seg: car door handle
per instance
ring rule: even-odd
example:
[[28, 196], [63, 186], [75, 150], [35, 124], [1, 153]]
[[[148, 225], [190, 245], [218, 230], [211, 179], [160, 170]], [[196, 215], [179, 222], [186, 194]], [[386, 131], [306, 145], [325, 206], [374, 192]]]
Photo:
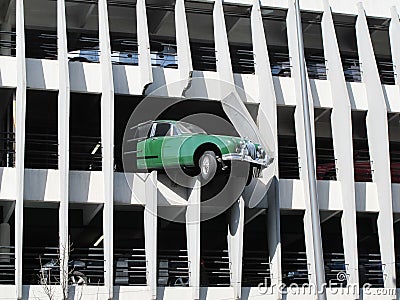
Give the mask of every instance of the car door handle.
[[159, 139], [156, 137], [154, 137], [150, 139], [153, 141]]

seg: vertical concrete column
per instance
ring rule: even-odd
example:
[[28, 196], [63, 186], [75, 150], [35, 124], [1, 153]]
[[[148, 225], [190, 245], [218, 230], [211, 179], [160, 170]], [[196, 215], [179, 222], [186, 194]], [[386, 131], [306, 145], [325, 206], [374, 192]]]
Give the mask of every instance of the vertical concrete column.
[[143, 89], [143, 95], [147, 87], [153, 82], [152, 67], [150, 51], [149, 35], [148, 30], [147, 16], [146, 9], [146, 5], [145, 0], [137, 0], [136, 5], [137, 31], [138, 53], [138, 63], [140, 71], [140, 82]]
[[[312, 221], [310, 205], [310, 198], [308, 173], [304, 122], [303, 105], [301, 95], [302, 95], [301, 84], [300, 63], [298, 55], [299, 51], [297, 31], [295, 4], [294, 0], [290, 0], [289, 3], [287, 17], [287, 30], [289, 50], [289, 54], [291, 59], [292, 71], [292, 78], [294, 78], [296, 99], [295, 122], [296, 138], [299, 156], [300, 178], [303, 184], [303, 188], [305, 196], [305, 206], [306, 208], [304, 217], [305, 242], [306, 246], [307, 260], [309, 266], [310, 278], [309, 276], [310, 284], [316, 285], [316, 268], [314, 254], [315, 252], [312, 232]], [[311, 120], [314, 120], [313, 102], [309, 87], [308, 76], [307, 78], [309, 106]], [[315, 140], [313, 121], [312, 124], [312, 130], [313, 142]], [[315, 224], [315, 226], [320, 226], [320, 224]], [[318, 245], [320, 246], [322, 252], [322, 245]], [[314, 149], [315, 154], [315, 146]]]
[[[278, 176], [278, 157], [276, 149], [278, 149], [277, 122], [276, 96], [270, 64], [266, 39], [261, 12], [259, 0], [253, 0], [253, 4], [250, 17], [251, 25], [253, 50], [254, 54], [255, 74], [258, 78], [258, 86], [260, 101], [259, 127], [264, 129], [270, 127], [273, 136], [269, 138], [269, 144], [273, 143], [273, 147], [275, 150], [274, 164], [268, 167], [272, 169], [275, 180], [268, 193], [268, 211], [267, 215], [268, 221], [268, 242], [271, 266], [270, 264], [271, 282], [272, 286], [279, 286], [282, 280], [281, 259], [280, 219], [279, 192]], [[278, 289], [274, 289], [276, 292], [275, 298], [279, 299]]]
[[114, 167], [114, 90], [111, 57], [108, 10], [106, 0], [99, 0], [98, 4], [99, 22], [99, 37], [100, 59], [102, 91], [101, 102], [101, 131], [102, 153], [102, 169], [104, 184], [104, 194], [103, 231], [104, 232], [105, 286], [107, 287], [109, 299], [113, 299], [113, 219]]
[[15, 271], [16, 299], [22, 299], [22, 259], [23, 237], [23, 211], [24, 189], [24, 164], [25, 142], [26, 99], [26, 70], [25, 47], [24, 20], [24, 0], [16, 0], [16, 54], [17, 68], [16, 111], [15, 133], [16, 155], [15, 163], [16, 167], [16, 196], [15, 219], [19, 221], [15, 223]]
[[385, 97], [382, 88], [376, 62], [365, 13], [362, 3], [357, 3], [358, 11], [358, 17], [356, 23], [356, 29], [357, 43], [360, 61], [363, 71], [362, 76], [367, 96], [368, 110], [366, 118], [367, 132], [369, 142], [370, 157], [373, 162], [372, 167], [373, 171], [373, 180], [376, 184], [377, 188], [379, 208], [380, 209], [377, 222], [378, 228], [379, 240], [384, 277], [384, 286], [388, 288], [396, 288], [394, 241], [393, 216], [391, 186], [391, 179], [387, 113]]
[[69, 192], [69, 129], [70, 107], [70, 89], [69, 76], [67, 40], [66, 19], [65, 0], [59, 0], [57, 3], [57, 36], [58, 50], [57, 54], [59, 70], [58, 74], [59, 78], [58, 109], [58, 155], [59, 175], [60, 187], [59, 229], [60, 278], [60, 283], [68, 282], [68, 266], [70, 246], [68, 224]]
[[[356, 216], [355, 189], [353, 159], [352, 125], [351, 118], [351, 106], [343, 70], [337, 39], [331, 11], [328, 0], [323, 0], [324, 11], [321, 24], [325, 58], [327, 66], [327, 79], [331, 82], [331, 87], [333, 106], [331, 118], [332, 135], [335, 155], [337, 165], [337, 179], [341, 184], [341, 193], [343, 208], [343, 212], [341, 222], [344, 254], [348, 277], [347, 282], [352, 285], [358, 284], [358, 262], [357, 239]], [[354, 296], [357, 300], [359, 296], [358, 290]]]
[[185, 9], [185, 5], [184, 0], [176, 0], [175, 7], [175, 24], [176, 34], [177, 52], [178, 68], [180, 72], [180, 79], [182, 82], [182, 92], [183, 94], [189, 85], [192, 75], [193, 70], [190, 45], [189, 38], [188, 28]]
[[391, 10], [391, 20], [389, 28], [389, 32], [391, 51], [394, 68], [395, 76], [395, 80], [396, 84], [400, 87], [400, 47], [400, 26], [399, 15], [396, 7], [392, 5]]
[[201, 205], [200, 207], [201, 195], [201, 185], [199, 180], [196, 180], [192, 189], [189, 196], [186, 213], [186, 226], [187, 248], [188, 257], [189, 265], [189, 286], [192, 287], [192, 299], [196, 300], [200, 299], [200, 213]]
[[228, 249], [230, 266], [231, 276], [231, 285], [234, 290], [234, 299], [241, 299], [242, 270], [243, 254], [243, 244], [244, 222], [245, 206], [243, 197], [240, 197], [232, 206], [230, 209], [230, 220], [228, 228]]
[[155, 300], [157, 297], [157, 228], [157, 172], [153, 170], [147, 177], [145, 183], [145, 189], [146, 201], [144, 213], [145, 248], [146, 261], [147, 273], [147, 285], [150, 289], [151, 295], [150, 299]]

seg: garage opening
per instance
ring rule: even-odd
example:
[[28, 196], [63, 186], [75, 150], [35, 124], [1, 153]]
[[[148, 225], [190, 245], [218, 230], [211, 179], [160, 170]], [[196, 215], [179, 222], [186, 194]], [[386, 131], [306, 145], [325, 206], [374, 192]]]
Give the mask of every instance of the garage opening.
[[15, 90], [11, 89], [0, 89], [0, 98], [1, 96], [0, 105], [0, 167], [15, 167], [15, 139], [14, 116], [14, 106], [13, 101], [15, 93]]
[[286, 20], [287, 11], [281, 9], [271, 8], [262, 7], [261, 11], [267, 44], [272, 76], [291, 77], [291, 66], [289, 54], [287, 35]]
[[45, 5], [40, 1], [35, 0], [24, 3], [25, 15], [25, 45], [29, 45], [25, 50], [27, 58], [48, 59], [57, 59], [57, 9], [56, 2], [50, 1]]
[[82, 62], [99, 63], [99, 34], [98, 11], [98, 0], [93, 1], [66, 1], [66, 12], [67, 34], [68, 56], [69, 61], [74, 62]]
[[352, 111], [352, 126], [353, 144], [353, 148], [354, 174], [356, 182], [372, 182], [372, 162], [370, 158], [368, 140], [366, 124], [366, 111]]
[[395, 85], [395, 77], [393, 61], [392, 59], [389, 32], [390, 19], [382, 18], [374, 18], [368, 17], [367, 20], [374, 53], [380, 79], [382, 84]]
[[149, 35], [151, 58], [152, 65], [167, 68], [178, 68], [177, 50], [175, 34], [175, 12], [174, 8], [175, 2], [174, 0], [165, 0], [160, 4], [155, 3], [153, 4], [147, 4], [147, 16]]
[[224, 4], [223, 8], [224, 10], [225, 22], [229, 45], [232, 67], [234, 73], [247, 74], [254, 74], [254, 56], [252, 42], [251, 24], [250, 22], [251, 6]]
[[361, 82], [361, 72], [359, 59], [355, 26], [357, 17], [348, 15], [340, 14], [333, 14], [333, 19], [340, 53], [345, 80], [349, 82]]
[[9, 285], [15, 285], [15, 215], [14, 211], [15, 203], [14, 201], [1, 201], [0, 204], [0, 284]]
[[325, 108], [315, 108], [314, 111], [315, 139], [316, 164], [317, 176], [317, 180], [336, 180], [336, 161], [334, 153], [331, 124], [331, 116], [332, 110]]
[[50, 91], [28, 90], [27, 93], [26, 120], [25, 168], [38, 169], [58, 169], [58, 93]]
[[310, 79], [315, 79], [326, 80], [326, 69], [323, 46], [322, 38], [322, 34], [321, 23], [322, 13], [316, 13], [312, 12], [302, 11], [301, 14], [304, 45], [304, 51], [307, 68], [308, 75]]
[[296, 137], [294, 115], [295, 107], [285, 106], [278, 106], [277, 109], [278, 135], [278, 155], [279, 177], [283, 179], [299, 179], [299, 162]]
[[282, 253], [282, 282], [289, 287], [291, 283], [300, 285], [308, 283], [309, 279], [309, 266], [307, 262], [305, 243], [304, 225], [303, 221], [304, 215], [304, 211], [281, 211], [281, 231]]
[[114, 213], [114, 285], [119, 286], [126, 286], [147, 285], [147, 279], [146, 260], [145, 251], [144, 220], [144, 209], [140, 206], [115, 206]]
[[203, 71], [216, 71], [216, 60], [214, 39], [213, 18], [213, 7], [214, 3], [194, 1], [185, 1], [185, 6], [188, 28], [191, 52], [193, 67], [194, 70]]
[[270, 286], [271, 282], [270, 266], [270, 261], [268, 247], [268, 242], [267, 219], [266, 210], [258, 209], [246, 209], [245, 214], [245, 225], [244, 229], [243, 254], [242, 282], [242, 286], [247, 287], [257, 287], [261, 282], [266, 286]]
[[229, 213], [225, 212], [212, 219], [201, 222], [201, 250], [200, 248], [201, 255], [200, 278], [200, 282], [201, 286], [230, 286], [230, 278], [231, 276], [227, 241], [228, 225], [227, 220]]
[[158, 286], [172, 286], [181, 287], [189, 285], [189, 265], [190, 263], [188, 259], [186, 233], [186, 223], [171, 222], [158, 217], [158, 231], [157, 235], [158, 239], [158, 267], [157, 278]]
[[104, 270], [103, 231], [103, 206], [100, 204], [75, 204], [70, 206], [69, 213], [69, 226], [70, 242], [69, 265], [70, 281], [73, 285], [74, 282], [90, 285], [100, 285], [104, 284]]
[[101, 171], [102, 167], [102, 153], [101, 138], [100, 95], [90, 94], [71, 93], [70, 102], [70, 170], [97, 171]]
[[335, 287], [335, 286], [346, 287], [347, 283], [347, 276], [341, 276], [347, 274], [347, 267], [345, 263], [343, 244], [341, 222], [342, 213], [338, 211], [320, 211], [321, 229], [323, 252], [325, 271], [325, 279], [328, 286]]
[[357, 242], [359, 257], [359, 285], [370, 284], [372, 288], [383, 287], [383, 272], [384, 266], [382, 265], [380, 252], [378, 231], [377, 226], [377, 213], [357, 213]]
[[23, 222], [24, 226], [23, 239], [23, 271], [22, 269], [23, 284], [28, 285], [39, 285], [43, 279], [46, 283], [56, 284], [59, 280], [60, 273], [59, 268], [59, 212], [57, 203], [51, 203], [41, 204], [43, 203], [24, 207], [24, 218]]
[[391, 171], [391, 179], [392, 183], [400, 183], [400, 129], [399, 125], [400, 119], [400, 113], [388, 113], [388, 120], [389, 142], [390, 163]]

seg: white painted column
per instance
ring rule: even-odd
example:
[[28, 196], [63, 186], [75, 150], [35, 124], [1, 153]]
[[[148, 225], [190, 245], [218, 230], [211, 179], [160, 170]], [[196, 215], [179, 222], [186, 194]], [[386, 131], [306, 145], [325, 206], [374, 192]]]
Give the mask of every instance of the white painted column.
[[110, 42], [109, 29], [109, 22], [107, 4], [107, 0], [99, 0], [98, 4], [99, 22], [99, 37], [100, 59], [102, 91], [101, 102], [101, 133], [102, 155], [102, 171], [104, 183], [104, 209], [103, 213], [104, 253], [105, 286], [107, 287], [109, 300], [113, 298], [113, 219], [114, 161], [114, 92]]
[[189, 265], [189, 286], [192, 287], [192, 299], [196, 300], [200, 299], [200, 230], [200, 213], [201, 205], [200, 207], [201, 197], [201, 185], [199, 180], [196, 180], [194, 185], [190, 193], [187, 206], [186, 215], [186, 226], [187, 248], [188, 257]]
[[[351, 106], [343, 70], [337, 39], [331, 11], [328, 0], [323, 0], [324, 12], [321, 23], [324, 48], [324, 54], [327, 66], [327, 79], [331, 82], [331, 87], [333, 106], [331, 118], [332, 135], [335, 155], [337, 162], [337, 179], [341, 184], [341, 193], [343, 208], [343, 212], [341, 222], [344, 253], [348, 277], [347, 283], [353, 285], [358, 284], [358, 262], [357, 239], [356, 214], [355, 189], [353, 159], [352, 125], [351, 116]], [[359, 296], [358, 289], [354, 297], [356, 300]]]
[[231, 285], [234, 290], [234, 299], [241, 299], [242, 270], [243, 252], [243, 244], [244, 222], [245, 206], [243, 197], [240, 197], [232, 206], [230, 209], [230, 222], [228, 228], [228, 249], [229, 259], [231, 274]]
[[[252, 40], [254, 56], [255, 70], [255, 74], [258, 78], [258, 82], [260, 102], [259, 127], [264, 128], [271, 127], [272, 135], [268, 142], [273, 144], [274, 150], [278, 149], [277, 120], [276, 98], [269, 58], [267, 44], [262, 17], [259, 0], [253, 0], [253, 5], [251, 13], [251, 20]], [[271, 282], [272, 286], [279, 286], [282, 281], [281, 256], [280, 221], [279, 189], [278, 172], [278, 156], [276, 150], [274, 164], [269, 168], [273, 168], [273, 173], [275, 177], [275, 181], [268, 193], [268, 211], [267, 215], [268, 221], [268, 245], [269, 249]], [[275, 299], [279, 299], [278, 289], [274, 289], [275, 293]]]
[[157, 172], [153, 170], [147, 177], [145, 183], [145, 189], [146, 201], [144, 213], [144, 222], [145, 244], [146, 265], [147, 269], [147, 285], [150, 290], [150, 299], [155, 300], [157, 297]]
[[59, 220], [60, 274], [60, 283], [68, 282], [68, 278], [69, 244], [69, 227], [68, 219], [69, 197], [69, 129], [70, 107], [70, 87], [69, 78], [67, 38], [65, 0], [57, 0], [57, 26], [58, 60], [59, 72], [58, 115], [58, 153], [59, 157], [58, 161], [59, 169], [60, 195]]
[[147, 87], [153, 82], [152, 67], [150, 51], [150, 47], [148, 29], [146, 6], [145, 0], [137, 0], [136, 5], [137, 32], [138, 52], [138, 63], [140, 71], [140, 82], [143, 89], [143, 95]]
[[366, 118], [367, 132], [369, 143], [370, 156], [373, 163], [373, 180], [376, 184], [377, 188], [379, 207], [380, 209], [377, 222], [378, 228], [379, 240], [384, 277], [384, 286], [388, 288], [396, 288], [393, 219], [391, 184], [390, 161], [388, 132], [387, 113], [385, 97], [382, 88], [376, 62], [365, 13], [362, 3], [357, 3], [358, 11], [358, 17], [356, 23], [357, 46], [358, 46], [359, 57], [362, 68], [362, 77], [366, 90], [368, 109]]
[[394, 67], [395, 79], [396, 84], [400, 87], [400, 77], [399, 79], [400, 73], [400, 26], [399, 15], [396, 7], [392, 5], [391, 10], [391, 20], [389, 28], [389, 32], [391, 51], [392, 58]]
[[[294, 78], [296, 99], [295, 120], [295, 125], [297, 146], [299, 155], [300, 179], [302, 181], [303, 185], [305, 204], [304, 225], [307, 260], [309, 266], [310, 278], [309, 276], [310, 284], [316, 285], [316, 272], [314, 254], [314, 249], [312, 231], [312, 226], [310, 205], [309, 182], [308, 177], [306, 148], [303, 107], [301, 96], [301, 85], [300, 62], [298, 56], [299, 49], [298, 48], [295, 3], [291, 0], [289, 3], [287, 17], [287, 29], [289, 52], [291, 58], [292, 72], [292, 78]], [[310, 90], [312, 89], [308, 88], [309, 99], [310, 103], [310, 113], [311, 119], [314, 119], [314, 107]], [[314, 123], [311, 121], [313, 141], [315, 140], [314, 129]], [[307, 77], [307, 84], [309, 88], [308, 75]], [[315, 154], [315, 146], [313, 148]]]
[[22, 259], [23, 237], [23, 211], [24, 189], [24, 164], [25, 142], [26, 99], [26, 70], [25, 47], [24, 20], [24, 4], [23, 0], [16, 0], [16, 55], [17, 67], [16, 71], [17, 75], [16, 104], [15, 144], [16, 150], [16, 157], [15, 161], [16, 169], [16, 196], [15, 219], [19, 221], [15, 223], [15, 271], [16, 299], [22, 299]]
[[184, 0], [176, 0], [175, 7], [175, 22], [176, 36], [177, 52], [178, 68], [180, 72], [180, 79], [182, 82], [182, 93], [184, 96], [184, 93], [188, 87], [191, 79], [193, 70], [191, 52], [188, 29], [187, 21], [186, 17], [185, 6]]

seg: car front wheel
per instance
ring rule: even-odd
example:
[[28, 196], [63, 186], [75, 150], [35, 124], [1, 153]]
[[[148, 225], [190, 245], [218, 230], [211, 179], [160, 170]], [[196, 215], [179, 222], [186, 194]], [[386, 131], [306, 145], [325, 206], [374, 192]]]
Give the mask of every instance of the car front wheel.
[[209, 182], [214, 176], [217, 170], [217, 165], [218, 167], [216, 156], [214, 152], [212, 151], [205, 151], [202, 155], [199, 160], [198, 165], [200, 169], [200, 175], [203, 182]]

